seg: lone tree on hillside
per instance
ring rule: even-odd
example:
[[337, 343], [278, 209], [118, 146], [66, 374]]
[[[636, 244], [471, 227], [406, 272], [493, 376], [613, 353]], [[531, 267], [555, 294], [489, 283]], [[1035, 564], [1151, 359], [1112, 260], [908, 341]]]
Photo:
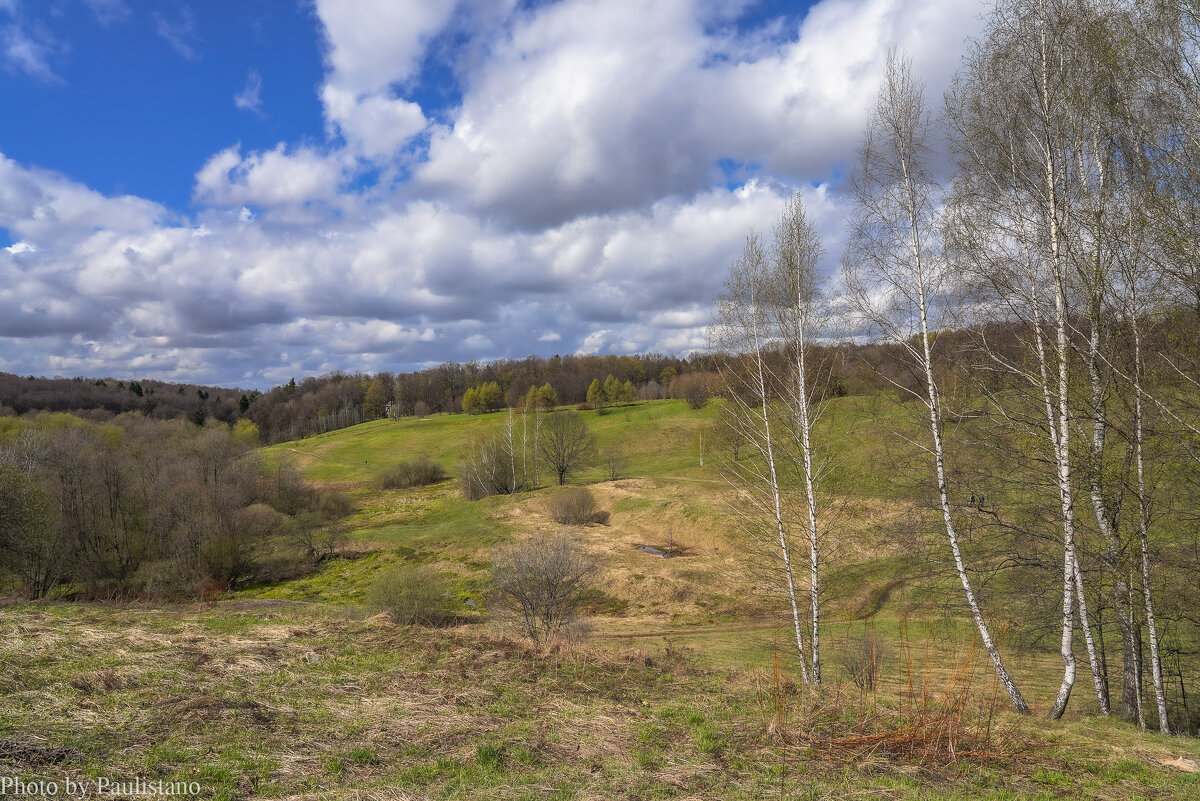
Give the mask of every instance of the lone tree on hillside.
[[544, 460], [557, 474], [559, 485], [564, 485], [569, 474], [586, 465], [591, 458], [594, 451], [594, 438], [590, 435], [582, 418], [577, 412], [566, 410], [558, 410], [549, 415], [543, 427], [540, 439], [540, 453]]

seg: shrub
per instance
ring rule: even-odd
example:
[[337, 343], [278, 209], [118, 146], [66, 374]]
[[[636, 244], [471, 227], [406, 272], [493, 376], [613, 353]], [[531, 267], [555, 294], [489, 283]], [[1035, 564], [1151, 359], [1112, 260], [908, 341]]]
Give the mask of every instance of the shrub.
[[292, 518], [286, 518], [280, 530], [285, 537], [298, 547], [306, 560], [313, 564], [318, 564], [335, 556], [345, 544], [347, 529], [344, 523], [336, 522], [322, 524], [312, 513], [305, 513]]
[[260, 482], [259, 497], [282, 514], [293, 515], [311, 508], [315, 501], [315, 489], [304, 481], [294, 463], [285, 456], [279, 463], [273, 472], [268, 472]]
[[254, 548], [247, 538], [233, 534], [213, 537], [202, 544], [199, 553], [199, 563], [202, 575], [210, 579], [224, 582], [232, 587], [241, 579], [253, 574], [255, 570], [257, 558]]
[[595, 564], [573, 540], [561, 535], [555, 538], [539, 538], [524, 544], [514, 544], [498, 549], [493, 558], [492, 584], [494, 609], [497, 616], [518, 628], [536, 643], [543, 644], [572, 632], [576, 618], [596, 569]]
[[404, 489], [434, 484], [446, 480], [449, 476], [442, 466], [425, 455], [421, 455], [415, 459], [402, 462], [382, 475], [377, 482], [382, 489]]
[[873, 691], [888, 657], [886, 642], [873, 631], [867, 630], [856, 637], [848, 636], [837, 655], [837, 661], [848, 677], [860, 690]]
[[454, 618], [454, 608], [450, 590], [442, 574], [428, 566], [409, 566], [394, 569], [381, 575], [372, 586], [368, 594], [367, 602], [371, 608], [389, 613], [398, 625], [438, 625]]
[[233, 517], [234, 528], [252, 538], [259, 539], [265, 539], [275, 535], [285, 527], [289, 518], [265, 503], [254, 503], [246, 507], [235, 511]]
[[154, 598], [173, 600], [191, 595], [197, 588], [196, 578], [186, 564], [174, 557], [143, 562], [130, 580], [131, 587], [137, 592]]
[[316, 510], [322, 519], [329, 521], [342, 519], [356, 511], [356, 506], [353, 500], [345, 493], [338, 491], [319, 491], [316, 497]]
[[609, 516], [608, 512], [597, 508], [595, 499], [591, 491], [583, 487], [570, 487], [551, 497], [548, 504], [550, 514], [557, 523], [568, 525], [580, 525], [590, 523], [606, 523]]

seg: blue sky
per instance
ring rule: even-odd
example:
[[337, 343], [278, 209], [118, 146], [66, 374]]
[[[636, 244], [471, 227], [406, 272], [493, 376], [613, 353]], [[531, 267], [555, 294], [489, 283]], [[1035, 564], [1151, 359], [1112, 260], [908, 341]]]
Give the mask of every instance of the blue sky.
[[978, 27], [979, 6], [944, 0], [830, 0], [795, 2], [560, 0], [556, 2], [375, 0], [0, 0], [0, 336], [0, 370], [49, 375], [118, 375], [260, 386], [329, 370], [408, 370], [443, 361], [571, 352], [687, 351], [702, 347], [711, 304], [746, 232], [770, 225], [784, 198], [801, 189], [835, 266], [844, 207], [838, 178], [849, 161], [888, 45], [908, 49], [935, 99], [956, 67], [963, 40]]
[[[44, 48], [45, 75], [32, 74], [11, 63], [0, 75], [0, 96], [6, 108], [23, 110], [0, 121], [0, 145], [10, 159], [60, 171], [105, 194], [134, 194], [159, 201], [180, 212], [189, 210], [192, 179], [197, 166], [226, 145], [240, 141], [248, 150], [269, 147], [280, 141], [321, 141], [325, 136], [318, 90], [323, 75], [318, 20], [310, 7], [290, 2], [207, 0], [202, 4], [155, 2], [89, 5], [81, 1], [24, 2], [7, 23]], [[245, 88], [252, 71], [261, 78], [260, 101], [271, 109], [270, 114], [237, 107], [230, 99]]]

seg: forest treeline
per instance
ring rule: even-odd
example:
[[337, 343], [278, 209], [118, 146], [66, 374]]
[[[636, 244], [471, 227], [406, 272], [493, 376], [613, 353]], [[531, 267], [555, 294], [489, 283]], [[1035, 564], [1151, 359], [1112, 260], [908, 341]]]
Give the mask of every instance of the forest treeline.
[[200, 425], [211, 418], [230, 424], [242, 416], [259, 392], [205, 385], [171, 383], [151, 379], [131, 380], [21, 376], [0, 372], [0, 416], [21, 415], [31, 412], [65, 412], [100, 420], [128, 412], [139, 412], [147, 417], [160, 420], [185, 419]]
[[[589, 387], [611, 381], [632, 387], [635, 400], [694, 399], [712, 394], [720, 354], [694, 354], [684, 357], [657, 354], [590, 356], [573, 355], [445, 364], [415, 372], [346, 373], [341, 371], [294, 380], [263, 393], [253, 390], [141, 380], [24, 377], [0, 372], [0, 416], [65, 411], [100, 423], [127, 412], [138, 412], [155, 420], [186, 420], [200, 426], [210, 419], [230, 424], [243, 419], [254, 423], [264, 444], [304, 438], [387, 416], [398, 417], [520, 407], [530, 387], [549, 387], [557, 405], [590, 404]], [[823, 363], [833, 370], [832, 387], [837, 395], [873, 393], [888, 388], [892, 380], [905, 380], [889, 360], [890, 344], [822, 344]], [[482, 390], [489, 394], [486, 409], [473, 401]]]

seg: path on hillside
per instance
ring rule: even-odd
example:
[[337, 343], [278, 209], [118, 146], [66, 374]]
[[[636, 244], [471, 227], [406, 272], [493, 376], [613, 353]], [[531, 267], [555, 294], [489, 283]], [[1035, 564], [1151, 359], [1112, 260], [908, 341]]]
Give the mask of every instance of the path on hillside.
[[[284, 450], [314, 459], [320, 459], [326, 461], [352, 466], [356, 466], [360, 463], [356, 461], [349, 461], [335, 458], [312, 452], [308, 452], [295, 448], [285, 448]], [[363, 465], [368, 463], [364, 460]]]
[[760, 621], [756, 622], [731, 624], [713, 626], [695, 626], [683, 625], [671, 628], [650, 630], [636, 630], [625, 633], [609, 631], [596, 631], [591, 635], [591, 639], [643, 639], [661, 637], [677, 637], [684, 636], [688, 637], [758, 631], [769, 629], [781, 625], [781, 621]]

